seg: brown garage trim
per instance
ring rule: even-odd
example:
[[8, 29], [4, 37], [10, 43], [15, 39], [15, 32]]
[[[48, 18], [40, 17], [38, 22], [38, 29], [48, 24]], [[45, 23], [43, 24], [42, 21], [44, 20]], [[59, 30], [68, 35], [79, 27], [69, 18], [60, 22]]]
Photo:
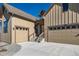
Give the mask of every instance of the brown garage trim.
[[16, 27], [14, 25], [15, 34], [14, 32], [15, 36], [15, 44], [16, 42]]
[[29, 36], [29, 28], [27, 28], [28, 32], [28, 41], [30, 41]]

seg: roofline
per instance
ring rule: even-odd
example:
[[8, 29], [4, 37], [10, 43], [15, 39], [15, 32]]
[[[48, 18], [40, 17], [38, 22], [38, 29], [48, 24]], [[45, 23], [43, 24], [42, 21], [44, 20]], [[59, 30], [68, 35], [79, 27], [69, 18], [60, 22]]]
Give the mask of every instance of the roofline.
[[47, 11], [44, 15], [45, 17], [49, 11], [50, 11], [54, 4], [51, 4]]
[[[25, 19], [29, 19], [22, 16], [16, 14], [9, 11], [8, 11], [9, 13], [13, 14], [13, 17], [15, 15]], [[32, 20], [32, 19], [30, 19], [28, 21], [36, 22], [36, 20]], [[4, 8], [6, 8], [8, 10], [5, 5], [5, 3], [3, 4]], [[35, 16], [32, 15], [30, 14], [29, 15], [33, 16], [34, 18]], [[15, 9], [16, 7], [13, 6]], [[22, 11], [21, 9], [19, 9], [20, 10]], [[36, 19], [37, 19], [37, 16]], [[23, 12], [25, 12], [23, 11]], [[12, 5], [11, 5], [12, 6]], [[17, 8], [18, 9], [18, 8]], [[26, 13], [26, 12], [25, 13]]]
[[61, 4], [59, 3], [52, 3], [47, 11], [44, 15], [45, 16], [46, 16], [53, 6], [56, 5]]
[[28, 20], [26, 21], [36, 22], [36, 19], [35, 21], [27, 18], [21, 16], [16, 14], [13, 14], [12, 16], [24, 19]]

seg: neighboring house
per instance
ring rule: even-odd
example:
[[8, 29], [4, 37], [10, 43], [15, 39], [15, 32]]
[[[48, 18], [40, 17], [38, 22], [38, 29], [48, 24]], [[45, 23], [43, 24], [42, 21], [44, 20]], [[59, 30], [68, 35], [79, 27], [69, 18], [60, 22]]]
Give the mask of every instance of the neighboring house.
[[45, 38], [47, 42], [53, 42], [64, 43], [75, 44], [79, 44], [79, 4], [75, 3], [77, 4], [71, 3], [67, 4], [69, 3], [53, 3], [55, 4], [51, 4], [50, 8], [48, 10], [44, 15], [44, 30]]
[[34, 38], [35, 36], [35, 29], [34, 28], [36, 20], [36, 17], [33, 16], [18, 9], [8, 4], [3, 4], [2, 9], [3, 13], [2, 18], [2, 38], [0, 40], [5, 42], [12, 43], [16, 43], [27, 42]]

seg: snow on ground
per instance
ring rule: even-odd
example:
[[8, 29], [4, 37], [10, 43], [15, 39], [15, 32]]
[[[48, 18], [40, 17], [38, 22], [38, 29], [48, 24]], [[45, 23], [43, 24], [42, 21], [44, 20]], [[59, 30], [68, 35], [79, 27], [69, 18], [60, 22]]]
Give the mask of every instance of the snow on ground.
[[79, 45], [63, 44], [57, 43], [48, 43], [46, 42], [42, 43], [30, 42], [26, 42], [24, 43], [19, 43], [15, 45], [14, 44], [10, 46], [9, 51], [4, 55], [8, 55], [19, 56], [79, 56]]
[[70, 56], [68, 55], [75, 56], [79, 55], [79, 45], [74, 45], [66, 44], [52, 43], [40, 43], [30, 42], [28, 43], [22, 43], [18, 44], [21, 45], [21, 50], [15, 54], [13, 55], [22, 55], [20, 56], [25, 55], [29, 56], [27, 55], [35, 56], [33, 55], [38, 56], [56, 56], [54, 55], [59, 56], [64, 56], [62, 55], [66, 56]]

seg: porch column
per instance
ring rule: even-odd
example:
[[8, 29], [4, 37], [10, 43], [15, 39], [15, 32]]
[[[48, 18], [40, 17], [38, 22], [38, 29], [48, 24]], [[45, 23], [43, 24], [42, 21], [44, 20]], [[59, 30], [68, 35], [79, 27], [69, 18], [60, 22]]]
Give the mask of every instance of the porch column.
[[2, 34], [4, 31], [4, 16], [2, 16]]

